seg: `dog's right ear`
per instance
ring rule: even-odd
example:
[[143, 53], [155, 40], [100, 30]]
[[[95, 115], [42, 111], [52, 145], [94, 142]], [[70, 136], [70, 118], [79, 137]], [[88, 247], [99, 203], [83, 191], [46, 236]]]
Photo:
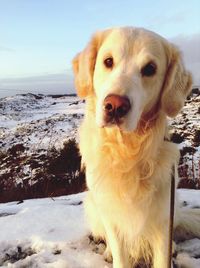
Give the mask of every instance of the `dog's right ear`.
[[102, 38], [102, 34], [99, 32], [94, 35], [89, 43], [85, 49], [76, 56], [75, 57], [72, 62], [75, 76], [75, 84], [77, 91], [79, 97], [84, 98], [92, 94], [93, 90], [93, 76], [98, 50], [100, 46]]

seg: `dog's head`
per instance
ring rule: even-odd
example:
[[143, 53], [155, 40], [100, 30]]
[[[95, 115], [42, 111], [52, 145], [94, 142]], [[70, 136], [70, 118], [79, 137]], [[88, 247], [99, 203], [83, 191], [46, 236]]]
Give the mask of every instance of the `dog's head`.
[[143, 29], [127, 27], [125, 28], [118, 28], [96, 33], [91, 40], [86, 48], [73, 59], [73, 67], [75, 75], [75, 82], [79, 97], [85, 98], [92, 95], [96, 101], [96, 122], [99, 127], [119, 126], [122, 130], [131, 131], [136, 129], [141, 118], [149, 118], [155, 113], [162, 110], [168, 116], [172, 117], [176, 116], [184, 104], [185, 99], [189, 93], [192, 81], [191, 76], [184, 68], [180, 53], [177, 48], [155, 33]]

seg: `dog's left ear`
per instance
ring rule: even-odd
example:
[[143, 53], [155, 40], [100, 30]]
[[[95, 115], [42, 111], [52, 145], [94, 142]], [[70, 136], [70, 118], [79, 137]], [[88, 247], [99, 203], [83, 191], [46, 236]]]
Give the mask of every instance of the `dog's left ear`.
[[192, 78], [191, 74], [187, 71], [185, 70], [182, 59], [181, 54], [177, 48], [173, 45], [168, 43], [165, 43], [166, 53], [167, 51], [168, 62], [168, 66], [164, 83], [163, 91], [161, 101], [161, 106], [165, 113], [170, 117], [174, 117], [177, 115], [184, 105], [185, 100], [189, 93], [190, 93], [192, 82]]
[[78, 54], [73, 60], [72, 63], [75, 76], [75, 84], [77, 91], [79, 97], [84, 98], [92, 94], [93, 90], [93, 76], [98, 50], [100, 46], [101, 38], [101, 32], [96, 32], [98, 33], [94, 34], [91, 40], [83, 51]]

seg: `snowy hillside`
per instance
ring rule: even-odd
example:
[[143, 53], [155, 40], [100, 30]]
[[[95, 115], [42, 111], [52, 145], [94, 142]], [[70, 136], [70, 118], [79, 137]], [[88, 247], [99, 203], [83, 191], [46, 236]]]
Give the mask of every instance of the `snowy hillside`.
[[200, 188], [200, 88], [194, 88], [191, 95], [188, 98], [182, 111], [171, 123], [172, 133], [173, 133], [172, 137], [172, 141], [178, 144], [180, 150], [181, 156], [179, 167], [179, 175], [182, 179], [181, 186], [186, 186], [186, 188]]
[[[78, 188], [77, 182], [69, 184], [71, 174], [61, 167], [58, 167], [58, 161], [59, 155], [65, 153], [63, 161], [67, 162], [66, 158], [68, 157], [65, 150], [61, 151], [65, 143], [70, 139], [77, 138], [77, 131], [80, 121], [83, 116], [83, 112], [84, 102], [73, 96], [50, 96], [30, 94], [26, 94], [0, 99], [0, 188], [2, 192], [0, 196], [0, 202], [16, 200], [33, 197], [39, 197], [61, 195], [74, 192], [74, 188]], [[76, 191], [80, 191], [82, 186], [80, 186]]]
[[[0, 204], [0, 267], [23, 268], [21, 267], [34, 268], [43, 268], [47, 267], [52, 268], [103, 268], [112, 266], [104, 261], [102, 256], [97, 253], [97, 247], [103, 247], [103, 244], [99, 245], [95, 245], [89, 238], [89, 233], [87, 225], [84, 219], [83, 204], [85, 193], [75, 195], [63, 196], [55, 198], [37, 199], [27, 200], [23, 202], [15, 202]], [[178, 254], [176, 258], [176, 262], [180, 267], [191, 268], [200, 268], [200, 239], [196, 238], [179, 243], [177, 247]], [[195, 208], [200, 207], [200, 191], [194, 190], [178, 190], [182, 204]]]
[[[67, 160], [72, 154], [70, 150], [76, 150], [76, 140], [78, 140], [77, 130], [83, 116], [84, 110], [84, 102], [73, 96], [52, 96], [29, 94], [0, 98], [0, 202], [4, 202], [37, 197], [58, 196], [78, 192], [84, 190], [84, 175], [80, 171], [78, 167], [74, 167], [74, 179], [70, 178], [72, 172], [65, 168]], [[187, 101], [182, 113], [175, 119], [171, 121], [172, 140], [177, 143], [181, 151], [181, 158], [179, 168], [179, 173], [182, 180], [179, 186], [192, 189], [200, 188], [200, 95], [200, 91], [197, 87]], [[71, 164], [77, 160], [80, 156], [76, 155], [71, 160]], [[76, 139], [69, 144], [65, 143], [70, 139]]]
[[23, 95], [17, 95], [0, 99], [0, 142], [2, 149], [6, 149], [16, 144], [23, 142], [24, 146], [27, 146], [30, 151], [38, 148], [42, 149], [46, 149], [51, 146], [55, 146], [57, 147], [62, 146], [63, 140], [76, 135], [78, 126], [83, 114], [84, 104], [77, 97], [69, 96], [48, 96], [40, 94], [39, 95], [31, 94], [25, 94]]

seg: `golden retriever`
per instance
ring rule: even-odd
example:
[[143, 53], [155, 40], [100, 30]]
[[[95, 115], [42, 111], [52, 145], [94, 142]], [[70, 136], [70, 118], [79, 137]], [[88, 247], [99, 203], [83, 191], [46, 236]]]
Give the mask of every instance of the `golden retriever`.
[[[88, 190], [85, 206], [86, 213], [93, 235], [106, 241], [107, 247], [104, 254], [108, 259], [112, 256], [114, 268], [127, 268], [134, 267], [143, 257], [147, 262], [151, 260], [154, 268], [167, 268], [170, 189], [172, 166], [178, 161], [179, 155], [176, 146], [167, 140], [167, 117], [175, 117], [183, 106], [185, 100], [191, 89], [192, 79], [190, 74], [184, 67], [179, 50], [173, 45], [160, 36], [145, 29], [129, 27], [123, 27], [106, 30], [95, 34], [85, 49], [74, 58], [73, 65], [75, 76], [75, 83], [79, 97], [86, 98], [86, 108], [85, 117], [80, 129], [80, 149], [83, 163], [86, 168], [86, 177]], [[180, 224], [188, 230], [193, 227], [192, 233], [200, 235], [199, 214], [191, 218], [191, 211], [186, 210], [185, 214], [181, 214], [176, 204], [175, 228]], [[193, 220], [191, 225], [188, 219]]]

